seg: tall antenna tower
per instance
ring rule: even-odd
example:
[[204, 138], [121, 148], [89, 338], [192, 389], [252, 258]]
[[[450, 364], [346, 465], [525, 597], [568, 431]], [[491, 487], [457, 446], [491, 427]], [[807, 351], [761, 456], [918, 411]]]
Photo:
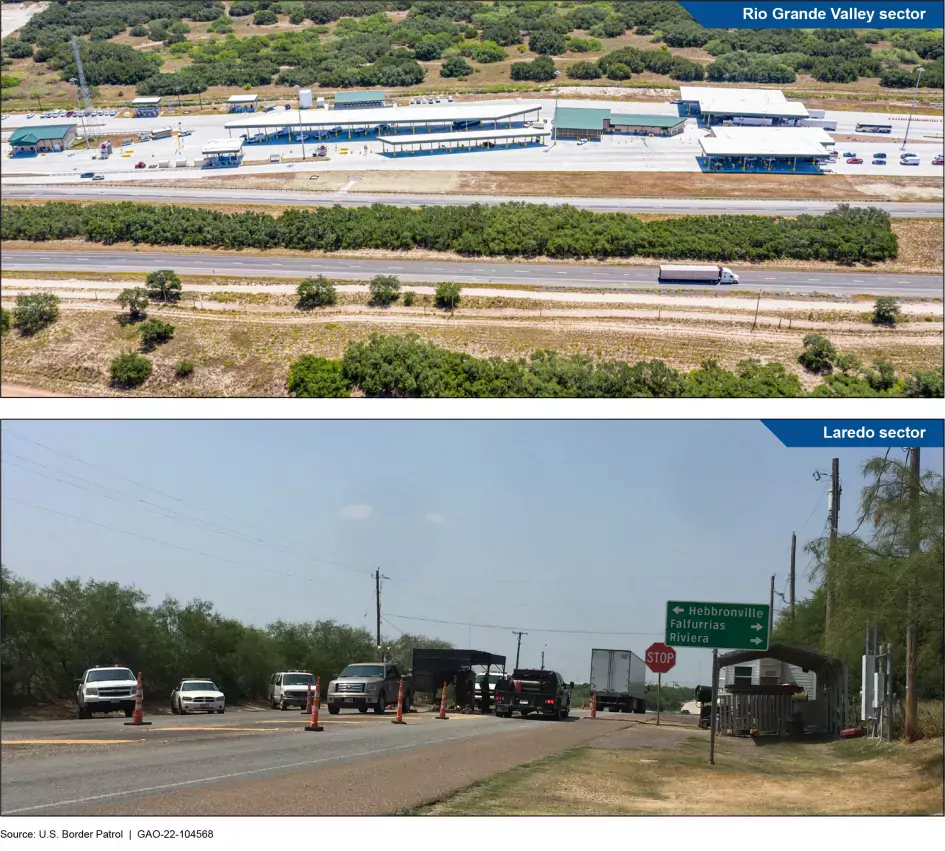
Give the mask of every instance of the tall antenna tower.
[[100, 123], [94, 120], [94, 106], [89, 88], [85, 77], [79, 50], [78, 38], [74, 35], [71, 40], [72, 47], [77, 67], [78, 84], [82, 97], [86, 114], [82, 122], [86, 138], [95, 138], [99, 133]]

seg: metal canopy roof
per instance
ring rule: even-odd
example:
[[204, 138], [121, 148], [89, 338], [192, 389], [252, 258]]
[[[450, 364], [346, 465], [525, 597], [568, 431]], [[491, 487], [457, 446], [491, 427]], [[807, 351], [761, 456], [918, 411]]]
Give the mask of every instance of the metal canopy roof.
[[806, 118], [810, 116], [803, 104], [788, 101], [781, 90], [724, 88], [681, 86], [680, 91], [681, 100], [688, 102], [698, 102], [701, 111], [705, 114], [716, 114], [752, 117], [773, 117]]
[[384, 101], [386, 94], [382, 91], [366, 91], [362, 92], [336, 92], [334, 95], [334, 102], [343, 104]]
[[421, 144], [425, 142], [434, 143], [469, 141], [498, 141], [536, 137], [546, 138], [551, 135], [551, 130], [530, 127], [508, 129], [460, 131], [444, 133], [423, 133], [406, 135], [384, 136], [377, 136], [378, 141], [395, 146], [400, 146], [414, 144]]
[[202, 149], [202, 154], [222, 154], [239, 152], [243, 146], [243, 142], [242, 138], [233, 139], [213, 140], [207, 142]]
[[445, 124], [455, 122], [508, 120], [518, 118], [526, 114], [541, 111], [541, 103], [521, 103], [512, 101], [500, 104], [474, 105], [421, 106], [394, 108], [363, 109], [355, 111], [341, 110], [279, 110], [268, 113], [261, 113], [233, 120], [225, 124], [227, 130], [288, 127], [294, 129], [309, 127], [401, 125], [433, 123]]
[[554, 121], [557, 129], [603, 131], [603, 121], [611, 117], [611, 110], [606, 108], [559, 107], [554, 111]]
[[673, 116], [638, 114], [634, 114], [612, 113], [610, 117], [611, 126], [642, 126], [665, 127], [674, 127], [686, 122], [686, 117], [682, 116]]
[[70, 129], [74, 129], [77, 124], [61, 124], [59, 125], [51, 125], [19, 128], [13, 131], [8, 140], [11, 145], [26, 145], [35, 144], [41, 141], [54, 141], [63, 139], [68, 133]]
[[720, 668], [727, 667], [764, 658], [771, 658], [788, 663], [807, 670], [811, 670], [819, 673], [829, 670], [840, 669], [846, 665], [842, 659], [813, 650], [786, 643], [771, 643], [767, 650], [742, 650], [725, 653], [718, 656], [718, 664]]
[[162, 101], [162, 97], [156, 97], [137, 97], [131, 101], [131, 105], [134, 106], [157, 105]]
[[823, 157], [828, 152], [824, 145], [833, 144], [833, 138], [821, 128], [806, 127], [802, 128], [787, 127], [781, 128], [759, 127], [713, 127], [714, 136], [700, 137], [700, 144], [706, 156], [805, 157]]
[[253, 103], [258, 99], [258, 94], [246, 94], [244, 95], [234, 95], [230, 96], [227, 102], [232, 104]]

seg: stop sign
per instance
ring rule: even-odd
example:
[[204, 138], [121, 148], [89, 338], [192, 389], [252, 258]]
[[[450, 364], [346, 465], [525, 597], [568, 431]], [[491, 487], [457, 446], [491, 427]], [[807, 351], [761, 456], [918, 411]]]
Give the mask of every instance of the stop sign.
[[645, 661], [648, 668], [654, 673], [660, 674], [667, 673], [674, 667], [676, 660], [676, 651], [672, 648], [661, 642], [656, 642], [647, 649], [645, 655]]

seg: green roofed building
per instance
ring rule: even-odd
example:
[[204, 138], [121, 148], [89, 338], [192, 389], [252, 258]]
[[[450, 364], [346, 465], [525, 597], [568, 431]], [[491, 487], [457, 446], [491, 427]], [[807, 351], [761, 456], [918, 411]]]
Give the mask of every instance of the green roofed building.
[[686, 117], [674, 116], [613, 113], [610, 109], [600, 108], [564, 107], [556, 109], [556, 139], [577, 139], [600, 140], [604, 133], [612, 133], [628, 135], [643, 135], [670, 136], [682, 133], [686, 122]]
[[76, 124], [64, 124], [29, 127], [21, 127], [12, 132], [9, 139], [13, 155], [31, 153], [54, 152], [61, 152], [70, 147], [76, 138]]
[[384, 91], [369, 91], [367, 92], [337, 92], [334, 96], [334, 109], [342, 109], [373, 108], [386, 106]]
[[686, 121], [686, 117], [655, 115], [612, 113], [609, 119], [608, 126], [611, 132], [620, 134], [641, 135], [669, 136], [676, 135], [683, 132]]

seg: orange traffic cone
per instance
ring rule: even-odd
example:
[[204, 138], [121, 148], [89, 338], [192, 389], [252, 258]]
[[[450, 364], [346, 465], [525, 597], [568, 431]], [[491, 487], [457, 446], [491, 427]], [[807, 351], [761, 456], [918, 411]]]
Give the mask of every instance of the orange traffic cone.
[[443, 684], [441, 701], [439, 713], [436, 720], [448, 720], [448, 717], [446, 713], [446, 708], [447, 684], [445, 681]]
[[403, 680], [399, 680], [397, 700], [396, 716], [391, 723], [396, 724], [407, 724], [403, 719]]
[[305, 731], [312, 731], [321, 732], [324, 728], [318, 724], [319, 705], [320, 678], [316, 678], [311, 715], [310, 724], [305, 727]]
[[149, 726], [153, 722], [143, 722], [143, 693], [142, 674], [139, 670], [137, 677], [136, 694], [135, 706], [132, 721], [124, 723], [127, 726]]
[[302, 714], [307, 714], [311, 713], [313, 700], [312, 700], [311, 681], [307, 685], [307, 692], [306, 705], [304, 709], [302, 710]]
[[595, 690], [591, 695], [590, 712], [590, 718], [596, 718], [596, 707], [597, 695]]

